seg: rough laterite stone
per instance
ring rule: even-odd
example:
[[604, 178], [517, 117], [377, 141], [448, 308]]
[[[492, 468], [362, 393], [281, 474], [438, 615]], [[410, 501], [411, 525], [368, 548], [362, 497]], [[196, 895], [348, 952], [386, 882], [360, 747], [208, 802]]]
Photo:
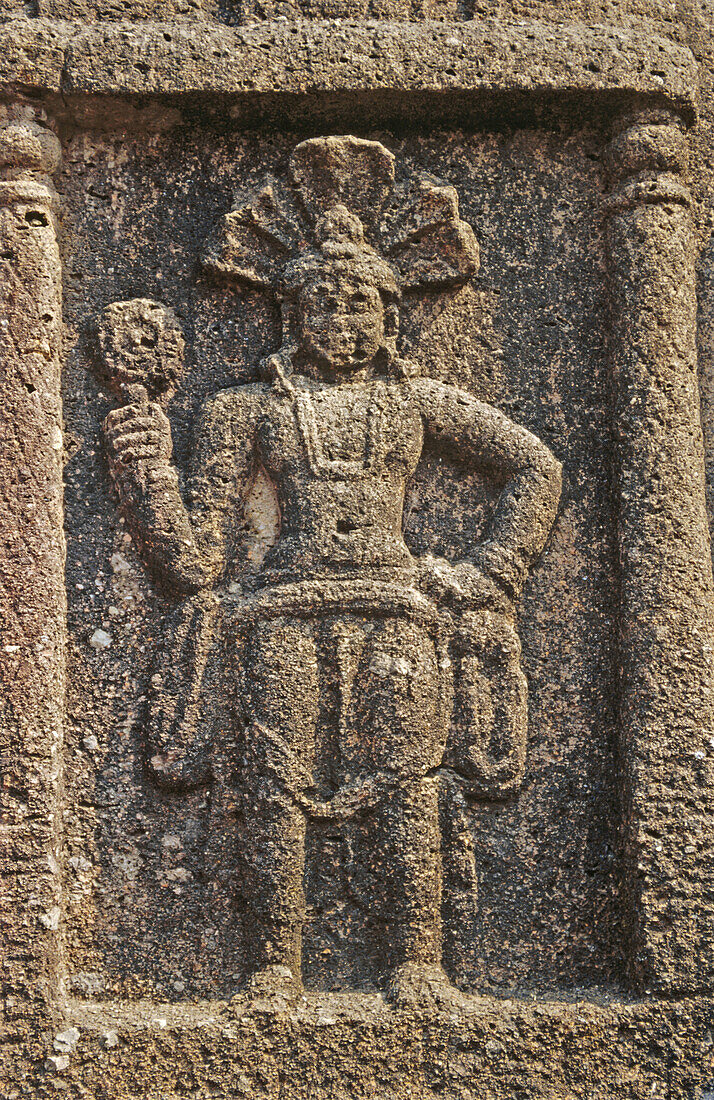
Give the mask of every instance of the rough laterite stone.
[[482, 3], [337, 0], [154, 1], [6, 0], [0, 7], [0, 858], [0, 1097], [174, 1100], [180, 1098], [544, 1100], [704, 1100], [714, 1092], [714, 771], [713, 594], [709, 527], [714, 319], [712, 128], [713, 8], [703, 0], [669, 7], [644, 0]]

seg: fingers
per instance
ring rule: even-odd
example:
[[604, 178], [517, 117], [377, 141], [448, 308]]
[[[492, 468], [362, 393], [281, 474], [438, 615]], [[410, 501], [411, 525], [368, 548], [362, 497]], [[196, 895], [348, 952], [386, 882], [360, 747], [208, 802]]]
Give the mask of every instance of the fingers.
[[116, 453], [125, 446], [134, 443], [139, 439], [152, 440], [169, 445], [170, 438], [165, 431], [157, 428], [154, 422], [144, 418], [138, 419], [126, 422], [107, 434], [106, 439], [110, 451]]
[[122, 425], [134, 421], [149, 421], [152, 427], [162, 426], [168, 428], [170, 423], [158, 405], [154, 403], [146, 405], [130, 404], [110, 411], [104, 421], [104, 430], [108, 433], [113, 431]]
[[105, 431], [110, 431], [117, 427], [124, 422], [146, 414], [146, 410], [137, 405], [126, 405], [110, 411], [104, 421], [104, 427]]
[[126, 465], [135, 459], [146, 458], [168, 457], [170, 453], [170, 445], [163, 434], [150, 430], [134, 432], [126, 432], [113, 437], [109, 441], [110, 451], [114, 460]]
[[505, 614], [509, 609], [507, 598], [501, 589], [483, 570], [469, 562], [450, 563], [442, 559], [429, 557], [421, 559], [420, 584], [425, 592], [440, 603], [457, 608], [488, 609]]
[[157, 427], [156, 421], [149, 417], [145, 416], [138, 416], [128, 419], [126, 419], [111, 427], [107, 431], [108, 438], [113, 439], [118, 439], [124, 436], [149, 431], [154, 431], [157, 435], [161, 431]]
[[170, 456], [172, 447], [170, 425], [168, 420], [158, 405], [152, 404], [145, 406], [133, 404], [111, 411], [105, 419], [104, 427], [111, 463], [118, 466], [127, 466], [139, 460], [167, 460]]

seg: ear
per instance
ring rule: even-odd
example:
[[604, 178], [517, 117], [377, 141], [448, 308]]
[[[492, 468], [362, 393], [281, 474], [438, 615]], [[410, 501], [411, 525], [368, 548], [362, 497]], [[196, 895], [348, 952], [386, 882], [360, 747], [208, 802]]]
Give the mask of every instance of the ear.
[[281, 320], [282, 336], [282, 345], [294, 344], [298, 338], [299, 328], [299, 312], [298, 305], [294, 297], [286, 295], [279, 299]]
[[384, 309], [384, 335], [382, 347], [382, 355], [385, 360], [385, 366], [388, 372], [391, 370], [391, 366], [397, 358], [397, 343], [399, 323], [399, 311], [397, 303], [393, 302], [386, 302]]

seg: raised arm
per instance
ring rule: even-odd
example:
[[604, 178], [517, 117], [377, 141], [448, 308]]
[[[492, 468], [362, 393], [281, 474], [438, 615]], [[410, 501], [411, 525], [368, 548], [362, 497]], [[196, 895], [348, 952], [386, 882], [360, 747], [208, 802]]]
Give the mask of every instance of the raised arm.
[[253, 445], [256, 404], [255, 396], [238, 389], [221, 392], [207, 401], [198, 418], [191, 475], [185, 504], [181, 494], [177, 472], [171, 461], [172, 445], [170, 423], [157, 404], [129, 405], [109, 413], [105, 425], [111, 470], [128, 524], [147, 565], [166, 586], [181, 593], [193, 592], [212, 583], [221, 575], [230, 551], [230, 541], [253, 475]]
[[429, 437], [441, 442], [467, 466], [491, 471], [504, 485], [490, 524], [487, 538], [468, 559], [491, 578], [512, 600], [518, 598], [528, 570], [543, 550], [555, 518], [561, 491], [561, 465], [545, 444], [494, 408], [477, 400], [458, 388], [428, 379], [416, 381], [426, 433]]

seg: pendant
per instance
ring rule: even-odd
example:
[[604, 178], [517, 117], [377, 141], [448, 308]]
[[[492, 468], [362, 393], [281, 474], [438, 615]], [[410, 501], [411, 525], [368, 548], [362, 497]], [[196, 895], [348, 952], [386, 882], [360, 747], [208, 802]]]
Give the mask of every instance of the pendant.
[[318, 431], [314, 403], [309, 391], [298, 392], [293, 400], [300, 435], [307, 454], [311, 472], [320, 479], [355, 480], [366, 477], [382, 466], [384, 455], [383, 425], [386, 400], [386, 384], [378, 380], [374, 385], [367, 413], [367, 427], [363, 458], [354, 460], [330, 459], [326, 457]]

